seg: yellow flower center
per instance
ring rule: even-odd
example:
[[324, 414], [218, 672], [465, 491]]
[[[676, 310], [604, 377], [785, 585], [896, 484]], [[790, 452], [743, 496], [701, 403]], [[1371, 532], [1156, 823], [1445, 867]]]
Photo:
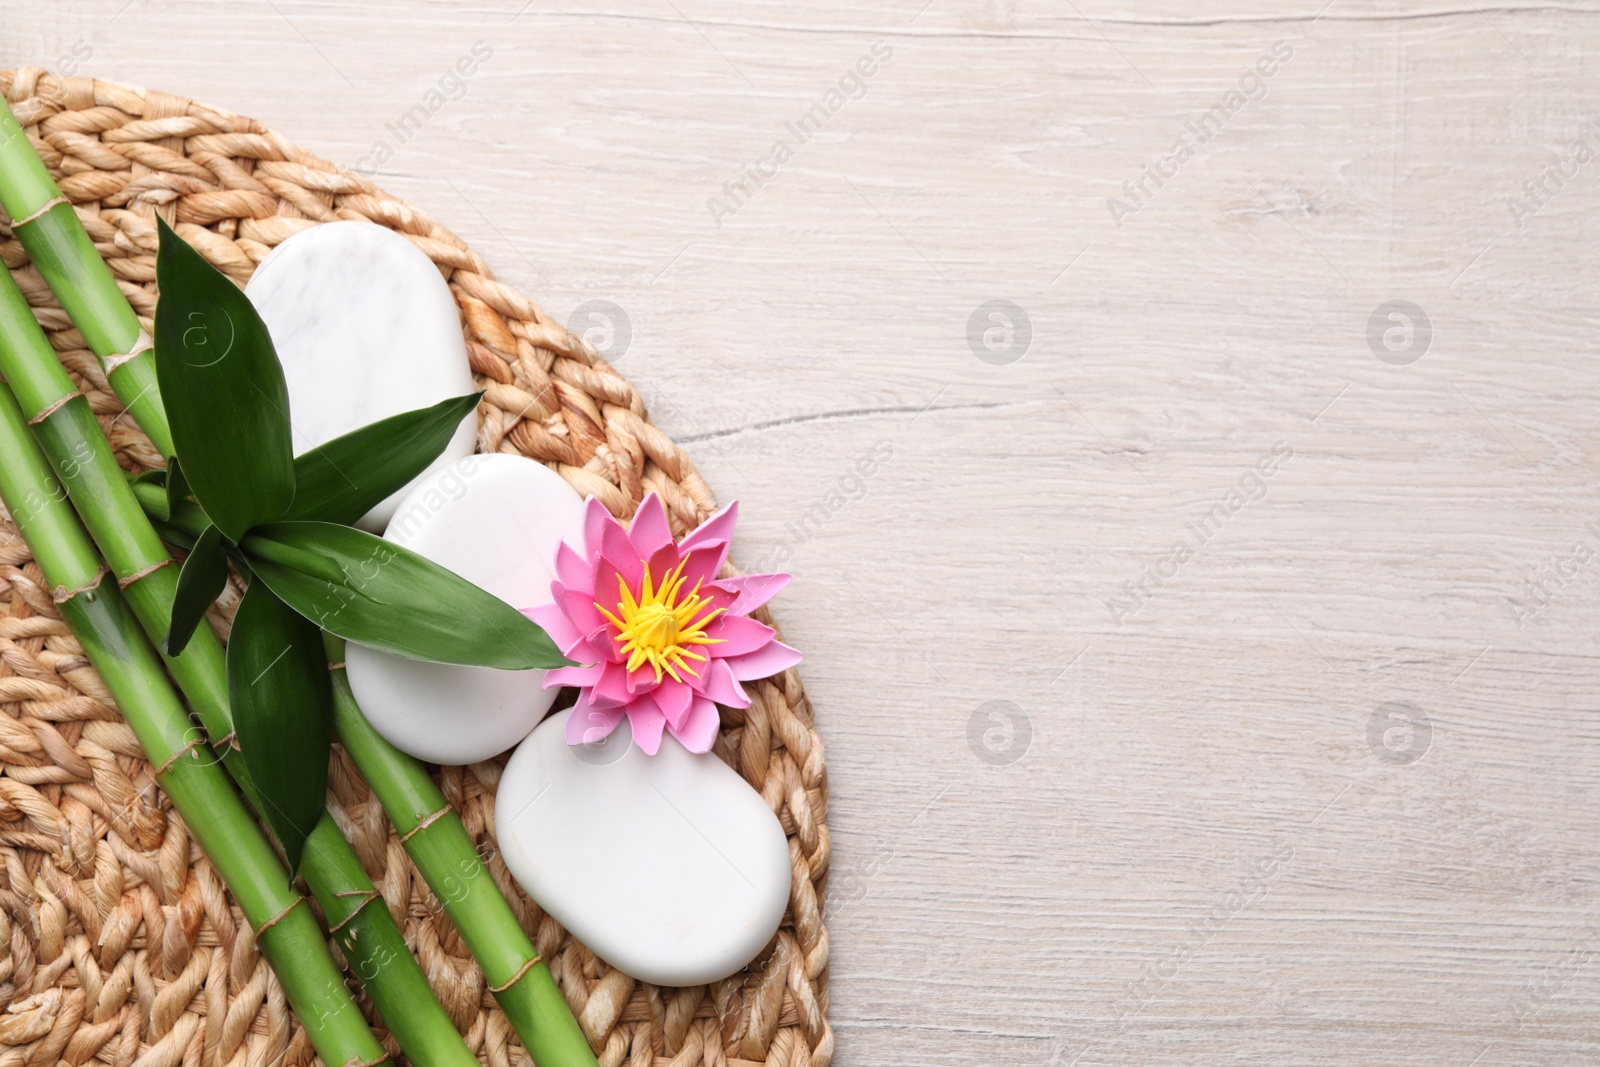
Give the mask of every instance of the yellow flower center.
[[724, 609], [716, 608], [701, 614], [711, 603], [710, 598], [700, 595], [700, 582], [684, 593], [684, 559], [656, 585], [646, 565], [638, 597], [630, 590], [622, 576], [618, 575], [619, 597], [615, 614], [597, 601], [594, 606], [617, 630], [616, 638], [628, 656], [626, 667], [630, 672], [647, 663], [654, 669], [656, 680], [660, 681], [664, 672], [676, 681], [683, 681], [679, 670], [698, 678], [698, 673], [687, 661], [706, 662], [706, 656], [693, 650], [694, 646], [721, 642], [705, 635], [705, 627]]

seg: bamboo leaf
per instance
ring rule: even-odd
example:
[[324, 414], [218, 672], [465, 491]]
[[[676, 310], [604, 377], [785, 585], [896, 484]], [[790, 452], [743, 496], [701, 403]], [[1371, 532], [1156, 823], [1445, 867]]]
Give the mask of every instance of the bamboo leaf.
[[164, 541], [182, 548], [191, 549], [198, 537], [197, 531], [203, 531], [210, 524], [208, 518], [200, 507], [192, 501], [186, 500], [180, 503], [167, 521], [152, 518], [152, 524]]
[[374, 422], [310, 450], [295, 459], [296, 493], [285, 520], [314, 520], [350, 525], [421, 473], [437, 458], [483, 394], [479, 392], [451, 399]]
[[252, 581], [237, 611], [227, 649], [227, 680], [239, 750], [260, 797], [261, 812], [286, 852], [292, 877], [297, 870], [304, 845], [324, 811], [331, 740], [332, 708], [331, 688], [321, 634], [310, 622], [283, 603], [264, 582]]
[[568, 664], [544, 631], [511, 606], [442, 567], [402, 547], [353, 528], [322, 522], [287, 521], [259, 525], [240, 545], [255, 574], [293, 608], [328, 631], [354, 642], [414, 659], [510, 669], [550, 668]]
[[226, 584], [227, 566], [222, 546], [222, 534], [215, 525], [208, 525], [197, 538], [179, 574], [169, 627], [163, 639], [164, 653], [174, 657], [181, 653], [198, 625], [202, 624], [207, 609], [221, 594]]
[[161, 221], [157, 274], [160, 296], [154, 320], [158, 379], [185, 478], [193, 495], [226, 537], [236, 542], [251, 526], [282, 516], [295, 495], [287, 386], [266, 327], [245, 295]]
[[178, 456], [174, 455], [168, 459], [167, 476], [164, 483], [168, 513], [167, 518], [186, 500], [190, 492], [187, 481], [184, 477]]

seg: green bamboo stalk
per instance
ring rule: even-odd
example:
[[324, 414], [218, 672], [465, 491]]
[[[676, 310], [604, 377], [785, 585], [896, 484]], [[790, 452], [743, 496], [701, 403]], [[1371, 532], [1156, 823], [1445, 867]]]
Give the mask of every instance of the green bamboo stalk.
[[0, 389], [0, 495], [54, 592], [63, 617], [121, 709], [156, 771], [155, 776], [233, 894], [324, 1064], [348, 1065], [381, 1063], [387, 1055], [369, 1030], [323, 940], [315, 918], [292, 887], [277, 856], [221, 768], [195, 750], [188, 716], [114, 583], [108, 581], [97, 554], [10, 393]]
[[[463, 873], [482, 870], [482, 861], [453, 811], [405, 839], [407, 850], [479, 962], [513, 1028], [540, 1067], [593, 1067], [596, 1061], [557, 986], [492, 879], [471, 879], [477, 888], [464, 898], [452, 899]], [[50, 241], [41, 271], [86, 339], [121, 340], [136, 321], [88, 238], [63, 238], [59, 232]], [[357, 744], [362, 753], [352, 755], [402, 835], [410, 833], [424, 816], [448, 807], [423, 765], [371, 734], [377, 744]], [[8, 109], [0, 114], [0, 204], [16, 218], [27, 218], [16, 209], [36, 210], [59, 192]], [[168, 664], [202, 717], [225, 705], [225, 675], [211, 664], [222, 656], [195, 645], [215, 636], [202, 625], [182, 655]], [[122, 375], [142, 364], [136, 390], [127, 376], [116, 389], [164, 455], [173, 455], [168, 423], [155, 380], [153, 359], [147, 353], [114, 372]], [[142, 526], [133, 534], [123, 530], [125, 501], [110, 509], [119, 529], [105, 529], [107, 540], [130, 537], [126, 557], [111, 561], [130, 568], [123, 578], [153, 564]], [[60, 231], [83, 230], [69, 207], [56, 206], [37, 219]], [[157, 593], [140, 595], [165, 604], [156, 641], [169, 622], [174, 577], [157, 581]], [[79, 283], [97, 294], [91, 301], [75, 291], [71, 302], [62, 289]], [[366, 722], [357, 708], [354, 715], [335, 716], [349, 725]], [[27, 233], [36, 222], [21, 225], [24, 246], [34, 255]], [[173, 569], [166, 566], [137, 581], [134, 587]], [[35, 357], [27, 362], [45, 372], [47, 361]], [[108, 504], [117, 492], [105, 487]], [[418, 810], [410, 801], [433, 806]], [[351, 747], [343, 729], [339, 738]]]
[[[114, 573], [147, 636], [158, 645], [171, 619], [178, 570], [138, 503], [88, 405], [54, 355], [8, 271], [0, 272], [0, 371], [9, 381], [8, 397], [13, 397]], [[434, 1067], [475, 1067], [476, 1061], [431, 990], [402, 933], [337, 826], [325, 813], [305, 849], [301, 867], [353, 972], [363, 981], [386, 1024], [412, 1060]], [[259, 811], [263, 801], [253, 787], [241, 756], [226, 740], [233, 732], [222, 646], [214, 631], [203, 622], [181, 655], [164, 660], [250, 803]]]
[[174, 451], [169, 425], [159, 397], [153, 348], [135, 313], [74, 212], [35, 151], [7, 103], [0, 98], [0, 207], [11, 217], [13, 231], [105, 369], [111, 386], [157, 449], [170, 458]]

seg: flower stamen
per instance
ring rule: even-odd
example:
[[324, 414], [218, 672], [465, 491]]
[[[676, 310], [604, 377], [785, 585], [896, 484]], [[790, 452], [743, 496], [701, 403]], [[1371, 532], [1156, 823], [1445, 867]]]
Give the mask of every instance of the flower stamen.
[[706, 626], [725, 610], [719, 607], [701, 614], [713, 601], [700, 593], [701, 580], [681, 599], [687, 556], [657, 582], [646, 563], [637, 598], [620, 573], [617, 577], [619, 591], [615, 614], [597, 601], [594, 606], [616, 630], [615, 639], [627, 657], [626, 668], [630, 672], [648, 664], [659, 682], [665, 674], [682, 683], [680, 670], [696, 678], [699, 674], [687, 661], [707, 662], [706, 656], [693, 650], [694, 646], [721, 643], [705, 633]]

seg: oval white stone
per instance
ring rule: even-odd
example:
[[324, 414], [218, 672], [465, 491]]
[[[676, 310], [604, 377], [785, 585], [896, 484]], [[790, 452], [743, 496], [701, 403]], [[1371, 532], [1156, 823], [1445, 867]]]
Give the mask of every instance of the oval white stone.
[[[582, 549], [584, 501], [560, 476], [532, 459], [508, 454], [470, 455], [424, 478], [401, 503], [384, 538], [434, 561], [519, 609], [549, 602], [556, 550], [563, 539]], [[543, 689], [543, 670], [515, 671], [415, 661], [351, 643], [346, 648], [346, 670], [355, 698], [373, 727], [396, 747], [428, 762], [461, 765], [492, 757], [522, 740], [548, 711], [558, 691]]]
[[[285, 240], [259, 265], [245, 291], [268, 328], [287, 380], [295, 453], [301, 453], [374, 421], [474, 391], [458, 310], [446, 282], [426, 254], [402, 236], [380, 225], [343, 220], [313, 227]], [[473, 452], [476, 415], [467, 417], [430, 472]], [[357, 525], [379, 533], [414, 482], [374, 507]]]
[[782, 826], [760, 795], [714, 754], [692, 754], [668, 734], [654, 757], [634, 746], [626, 718], [604, 743], [574, 748], [564, 738], [569, 709], [548, 718], [519, 747], [503, 773], [495, 801], [497, 841], [512, 875], [547, 912], [607, 963], [640, 980], [668, 986], [690, 986], [717, 981], [738, 971], [760, 953], [778, 929], [790, 894], [790, 855]]

